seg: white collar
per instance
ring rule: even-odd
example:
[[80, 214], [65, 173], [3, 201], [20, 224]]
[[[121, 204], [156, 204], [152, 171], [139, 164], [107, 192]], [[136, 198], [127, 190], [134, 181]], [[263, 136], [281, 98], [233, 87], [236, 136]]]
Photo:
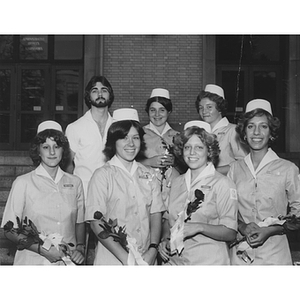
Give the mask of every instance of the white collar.
[[50, 179], [57, 184], [60, 180], [63, 177], [64, 173], [59, 166], [57, 172], [55, 179], [53, 180], [52, 178], [46, 170], [42, 165], [41, 163], [35, 170], [35, 171], [37, 175], [46, 177]]
[[138, 165], [136, 161], [134, 160], [132, 164], [132, 166], [130, 172], [126, 169], [124, 165], [119, 158], [115, 155], [114, 155], [109, 162], [110, 165], [115, 166], [120, 168], [130, 175], [131, 176], [133, 176], [138, 167]]
[[229, 123], [228, 119], [225, 117], [223, 117], [212, 129], [212, 131], [214, 131], [220, 128], [227, 126]]
[[278, 155], [270, 148], [268, 148], [268, 150], [256, 170], [254, 170], [254, 167], [251, 159], [250, 152], [244, 159], [244, 160], [250, 171], [254, 177], [255, 178], [256, 178], [256, 174], [265, 166], [272, 161], [279, 159]]
[[159, 133], [159, 132], [155, 126], [154, 126], [152, 122], [149, 123], [149, 124], [144, 127], [148, 129], [149, 129], [156, 133], [158, 135], [162, 137], [168, 130], [172, 129], [168, 123], [167, 121], [165, 125], [165, 126], [162, 132], [163, 133]]
[[216, 174], [215, 173], [215, 168], [211, 161], [208, 164], [201, 173], [197, 176], [193, 182], [191, 182], [191, 171], [189, 168], [187, 171], [184, 176], [185, 176], [185, 180], [188, 192], [189, 192], [191, 188], [191, 184], [201, 180], [203, 178], [212, 175]]
[[[92, 116], [91, 109], [89, 109], [85, 114], [88, 119], [93, 122], [96, 123]], [[105, 128], [106, 127], [109, 127], [112, 123], [112, 117], [108, 111], [108, 118], [106, 124]]]

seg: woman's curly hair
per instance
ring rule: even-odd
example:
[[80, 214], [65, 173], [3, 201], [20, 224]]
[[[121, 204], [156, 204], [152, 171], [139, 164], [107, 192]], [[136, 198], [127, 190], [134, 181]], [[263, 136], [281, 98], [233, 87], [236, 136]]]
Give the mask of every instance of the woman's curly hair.
[[70, 159], [70, 146], [67, 137], [61, 132], [57, 130], [51, 129], [47, 129], [40, 132], [33, 138], [29, 152], [31, 158], [33, 162], [34, 166], [38, 166], [40, 164], [41, 160], [40, 153], [39, 149], [41, 144], [45, 143], [47, 138], [49, 138], [56, 142], [58, 146], [63, 148], [63, 153], [62, 158], [59, 164], [59, 166], [63, 169], [65, 169], [66, 165], [69, 163]]
[[136, 159], [140, 154], [144, 152], [145, 148], [145, 143], [143, 137], [145, 133], [143, 129], [143, 128], [139, 122], [132, 120], [122, 120], [124, 121], [119, 121], [112, 123], [108, 130], [106, 144], [104, 149], [103, 152], [108, 160], [110, 160], [116, 153], [116, 141], [120, 139], [124, 139], [127, 135], [132, 127], [134, 127], [138, 132], [141, 142], [141, 147], [139, 152], [137, 155]]
[[219, 159], [220, 148], [219, 150], [219, 144], [217, 140], [217, 135], [206, 132], [203, 128], [200, 128], [196, 126], [191, 126], [173, 138], [174, 148], [174, 153], [179, 160], [183, 161], [183, 150], [184, 146], [190, 138], [194, 135], [198, 136], [202, 143], [207, 147], [208, 151], [208, 161], [212, 162], [215, 167], [218, 163]]
[[207, 98], [212, 101], [216, 103], [216, 109], [220, 112], [223, 118], [226, 115], [227, 111], [227, 100], [220, 96], [216, 94], [204, 91], [201, 91], [197, 97], [196, 101], [195, 102], [195, 106], [198, 113], [199, 113], [200, 108], [199, 110], [200, 101], [205, 98]]
[[246, 137], [246, 128], [248, 125], [250, 120], [254, 117], [259, 116], [259, 117], [264, 115], [267, 117], [268, 123], [270, 130], [271, 136], [269, 140], [269, 145], [271, 145], [278, 137], [280, 126], [280, 121], [277, 117], [273, 117], [270, 113], [262, 109], [258, 108], [257, 108], [240, 116], [236, 127], [236, 131], [238, 134], [241, 142], [248, 144], [245, 137]]

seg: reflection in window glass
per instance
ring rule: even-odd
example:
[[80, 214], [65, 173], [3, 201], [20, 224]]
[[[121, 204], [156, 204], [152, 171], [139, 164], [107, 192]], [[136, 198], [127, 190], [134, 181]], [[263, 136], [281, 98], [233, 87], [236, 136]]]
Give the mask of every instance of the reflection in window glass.
[[1, 113], [0, 111], [0, 143], [9, 143], [9, 139], [10, 125], [10, 115], [5, 113]]
[[21, 117], [21, 127], [20, 125], [21, 131], [21, 143], [28, 143], [33, 139], [36, 134], [36, 132], [38, 124], [42, 122], [43, 120], [42, 115], [40, 114], [22, 114]]
[[[254, 98], [258, 98], [267, 99], [271, 102], [275, 102], [276, 97], [276, 72], [272, 71], [271, 72], [267, 71], [255, 71], [254, 74]], [[274, 104], [271, 105], [275, 105], [275, 103]]]
[[[245, 93], [244, 89], [245, 81], [244, 71], [241, 71], [238, 79], [238, 71], [222, 71], [222, 82], [221, 86], [222, 86], [225, 92], [225, 97], [227, 101], [228, 105], [227, 110], [227, 117], [231, 122], [236, 123], [236, 120], [233, 118], [237, 118], [239, 114], [243, 112], [242, 110], [244, 105], [244, 93]], [[239, 79], [239, 84], [236, 83]], [[238, 87], [238, 93], [236, 92]]]
[[276, 35], [216, 35], [217, 45], [217, 58], [218, 62], [230, 62], [236, 64], [240, 62], [245, 63], [253, 62], [254, 61], [258, 63], [271, 62], [278, 62], [280, 59], [280, 36]]
[[0, 60], [9, 60], [13, 59], [13, 36], [11, 35], [0, 35]]
[[44, 60], [48, 59], [48, 36], [46, 35], [21, 35], [20, 38], [20, 59], [31, 60]]
[[59, 123], [62, 127], [62, 128], [64, 132], [67, 126], [67, 125], [77, 120], [78, 119], [78, 115], [76, 114], [55, 114], [55, 121]]
[[21, 100], [21, 109], [25, 111], [37, 111], [41, 110], [43, 105], [45, 101], [45, 71], [40, 69], [23, 69], [22, 72]]
[[54, 45], [54, 59], [64, 59], [68, 60], [77, 59], [82, 59], [83, 57], [83, 36], [77, 35], [58, 35], [60, 36], [55, 36]]
[[57, 70], [56, 72], [55, 99], [56, 111], [77, 111], [78, 107], [78, 100], [79, 78], [79, 70]]
[[0, 70], [0, 110], [3, 111], [3, 110], [7, 111], [10, 109], [11, 89], [11, 70]]

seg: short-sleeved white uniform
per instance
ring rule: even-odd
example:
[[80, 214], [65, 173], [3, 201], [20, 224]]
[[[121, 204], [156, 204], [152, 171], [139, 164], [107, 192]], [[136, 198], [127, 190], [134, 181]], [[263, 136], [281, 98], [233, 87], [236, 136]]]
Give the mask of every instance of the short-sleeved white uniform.
[[[141, 255], [148, 249], [150, 242], [150, 215], [154, 213], [166, 211], [161, 196], [160, 187], [152, 169], [134, 161], [130, 174], [125, 168], [118, 158], [115, 156], [103, 166], [95, 171], [91, 179], [88, 190], [88, 195], [86, 203], [85, 221], [89, 221], [94, 220], [94, 213], [99, 210], [104, 216], [106, 220], [111, 219], [117, 219], [119, 226], [126, 226], [126, 232], [130, 237], [135, 238]], [[121, 265], [120, 261], [98, 241], [95, 256], [94, 265]]]
[[[81, 180], [76, 176], [63, 172], [59, 167], [55, 181], [52, 179], [41, 164], [36, 169], [24, 175], [19, 176], [14, 182], [7, 201], [3, 216], [1, 228], [9, 221], [14, 222], [14, 227], [17, 227], [17, 216], [21, 219], [28, 218], [33, 222], [39, 231], [46, 235], [53, 233], [58, 233], [64, 237], [64, 241], [76, 245], [75, 224], [84, 222], [84, 194]], [[47, 259], [35, 252], [24, 249], [15, 253], [14, 265], [52, 265]]]
[[[227, 176], [233, 180], [237, 186], [239, 218], [247, 224], [253, 222], [257, 224], [269, 217], [275, 217], [287, 215], [287, 207], [290, 206], [291, 213], [300, 216], [300, 191], [299, 170], [295, 164], [286, 160], [279, 158], [273, 150], [270, 148], [255, 171], [249, 154], [244, 159], [232, 164]], [[262, 246], [251, 249], [249, 253], [254, 260], [253, 264], [263, 265], [267, 264], [274, 265], [287, 265], [292, 263], [288, 241], [286, 235], [275, 235], [270, 237]], [[236, 256], [236, 249], [232, 250], [232, 264], [246, 264], [241, 259]]]
[[[174, 225], [179, 213], [183, 211], [186, 201], [194, 201], [195, 197], [195, 190], [198, 189], [202, 191], [204, 195], [204, 201], [202, 205], [196, 212], [192, 213], [190, 223], [196, 222], [199, 222], [212, 225], [223, 225], [233, 230], [237, 230], [237, 202], [236, 191], [234, 183], [225, 176], [216, 171], [212, 163], [209, 163], [208, 165], [195, 180], [191, 183], [191, 173], [190, 169], [184, 174], [175, 179], [172, 186], [170, 196], [170, 200], [168, 209], [169, 213], [169, 222], [170, 228]], [[226, 242], [218, 241], [204, 235], [199, 234], [184, 241], [184, 248], [180, 256], [176, 254], [169, 259], [169, 264], [174, 265], [229, 265], [230, 261], [229, 250]], [[195, 223], [194, 226], [198, 225]]]
[[237, 160], [243, 159], [247, 154], [247, 150], [244, 145], [242, 145], [239, 141], [237, 133], [235, 129], [236, 125], [228, 122], [228, 118], [224, 117], [212, 128], [212, 132], [216, 135], [219, 143], [220, 151], [218, 167], [229, 165]]

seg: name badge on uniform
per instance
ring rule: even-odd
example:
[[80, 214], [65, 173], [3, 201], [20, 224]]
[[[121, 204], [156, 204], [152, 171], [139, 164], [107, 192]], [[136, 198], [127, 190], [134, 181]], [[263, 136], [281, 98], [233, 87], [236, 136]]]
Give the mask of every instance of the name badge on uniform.
[[144, 179], [152, 179], [152, 174], [149, 172], [144, 172], [143, 174], [139, 175], [139, 178]]
[[201, 190], [204, 190], [209, 191], [213, 188], [211, 186], [207, 185], [201, 185]]
[[71, 183], [67, 183], [62, 185], [64, 186], [62, 187], [67, 188], [72, 188], [75, 186]]

